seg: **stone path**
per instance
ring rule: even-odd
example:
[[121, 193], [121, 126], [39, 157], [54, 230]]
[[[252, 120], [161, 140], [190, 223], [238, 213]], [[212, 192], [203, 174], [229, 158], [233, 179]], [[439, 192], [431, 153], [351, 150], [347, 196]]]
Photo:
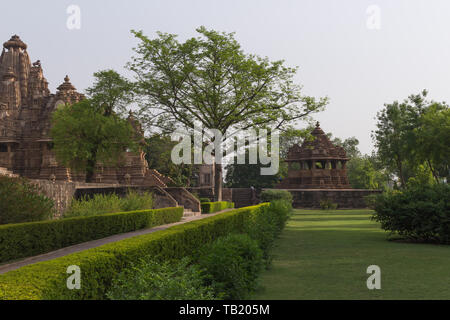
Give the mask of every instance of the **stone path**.
[[0, 274], [1, 274], [32, 264], [50, 260], [71, 254], [100, 246], [106, 244], [141, 235], [147, 234], [166, 229], [173, 226], [183, 224], [192, 221], [203, 219], [209, 217], [228, 211], [233, 209], [228, 209], [210, 214], [204, 214], [188, 217], [183, 217], [181, 221], [179, 222], [168, 224], [146, 229], [137, 230], [132, 232], [119, 234], [96, 240], [85, 242], [42, 254], [17, 261], [0, 265]]

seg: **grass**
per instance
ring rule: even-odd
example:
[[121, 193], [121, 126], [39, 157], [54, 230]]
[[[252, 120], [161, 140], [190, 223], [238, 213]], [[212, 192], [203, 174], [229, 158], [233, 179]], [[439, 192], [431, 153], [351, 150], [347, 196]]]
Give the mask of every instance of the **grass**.
[[[407, 243], [387, 241], [389, 234], [382, 230], [379, 224], [370, 220], [371, 210], [335, 210], [331, 211], [311, 210], [295, 210], [291, 218], [273, 250], [274, 258], [272, 268], [264, 272], [260, 279], [261, 288], [253, 295], [253, 299], [400, 299], [450, 299], [450, 246], [440, 245]], [[365, 284], [369, 276], [366, 272], [368, 265], [378, 265], [381, 269], [381, 290], [369, 290]]]

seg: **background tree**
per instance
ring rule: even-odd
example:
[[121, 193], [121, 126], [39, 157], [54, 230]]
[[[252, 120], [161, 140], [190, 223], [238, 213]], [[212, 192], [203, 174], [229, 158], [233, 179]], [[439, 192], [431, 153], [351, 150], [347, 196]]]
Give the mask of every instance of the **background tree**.
[[[312, 97], [302, 95], [300, 86], [295, 84], [293, 78], [297, 69], [284, 66], [283, 61], [270, 61], [266, 58], [245, 54], [232, 34], [221, 33], [201, 27], [196, 30], [201, 37], [189, 39], [183, 43], [178, 42], [175, 35], [159, 33], [157, 38], [149, 39], [141, 32], [132, 32], [141, 41], [135, 51], [136, 55], [127, 66], [136, 74], [137, 80], [136, 86], [142, 108], [141, 115], [148, 127], [157, 126], [168, 132], [173, 132], [177, 125], [192, 129], [197, 122], [204, 127], [230, 133], [240, 130], [270, 126], [280, 128], [320, 110], [326, 105], [327, 99], [316, 100]], [[218, 163], [215, 167], [215, 199], [221, 199], [222, 181], [222, 165]]]
[[[237, 164], [237, 159], [234, 162], [226, 166], [226, 186], [230, 188], [246, 188], [253, 187], [257, 189], [266, 188], [270, 188], [274, 187], [279, 180], [281, 176], [283, 171], [281, 167], [279, 172], [275, 175], [261, 175], [261, 167], [267, 167], [260, 164], [261, 163], [253, 164], [246, 163], [244, 164]], [[245, 150], [246, 155], [246, 159], [248, 159], [248, 152], [249, 151]]]
[[58, 109], [53, 113], [51, 135], [53, 139], [55, 154], [58, 162], [78, 172], [86, 172], [86, 182], [93, 182], [94, 173], [97, 163], [100, 162], [105, 165], [114, 166], [119, 164], [125, 149], [137, 150], [138, 144], [138, 138], [129, 122], [121, 117], [125, 113], [127, 105], [132, 101], [132, 86], [128, 81], [113, 70], [105, 70], [94, 73], [95, 80], [94, 85], [86, 90], [89, 98], [73, 105], [67, 105]]
[[414, 132], [416, 136], [416, 153], [419, 160], [427, 164], [434, 178], [438, 182], [445, 178], [447, 183], [450, 181], [450, 110], [447, 105], [434, 103], [428, 107], [422, 115], [419, 122], [419, 126], [414, 129]]
[[111, 69], [103, 70], [94, 73], [94, 82], [93, 86], [86, 89], [86, 93], [91, 100], [93, 106], [100, 109], [106, 117], [115, 114], [122, 116], [126, 116], [127, 108], [133, 101], [133, 84], [125, 78], [115, 71]]
[[136, 149], [135, 132], [127, 120], [121, 118], [116, 115], [106, 116], [94, 105], [91, 100], [87, 99], [73, 105], [67, 105], [59, 108], [53, 113], [51, 135], [54, 145], [54, 151], [57, 161], [63, 165], [72, 169], [78, 172], [86, 172], [86, 182], [93, 182], [94, 172], [98, 162], [110, 166], [115, 166], [119, 164], [124, 152], [127, 148]]
[[434, 177], [436, 182], [440, 182], [449, 175], [448, 157], [449, 149], [449, 108], [447, 104], [426, 100], [427, 93], [425, 89], [422, 93], [410, 96], [400, 104], [397, 100], [391, 104], [386, 104], [384, 109], [377, 114], [377, 129], [373, 134], [377, 151], [377, 156], [386, 169], [398, 177], [401, 187], [405, 187], [408, 180], [421, 172], [420, 166], [424, 165], [428, 167]]
[[196, 166], [191, 164], [183, 164], [176, 165], [171, 160], [171, 152], [173, 148], [178, 142], [172, 141], [170, 135], [159, 134], [155, 134], [146, 139], [146, 159], [150, 168], [158, 170], [161, 173], [171, 178], [177, 186], [191, 186], [194, 176], [197, 172]]
[[347, 157], [351, 159], [354, 158], [361, 157], [361, 153], [358, 147], [359, 143], [359, 140], [355, 137], [351, 137], [344, 140], [341, 139], [337, 137], [333, 138], [331, 133], [326, 134], [330, 139], [333, 144], [339, 146], [343, 147], [346, 152]]
[[388, 186], [388, 179], [386, 175], [383, 170], [377, 169], [376, 165], [373, 158], [366, 155], [351, 158], [347, 164], [347, 174], [351, 187], [357, 189], [386, 189]]
[[327, 135], [333, 144], [339, 146], [343, 147], [349, 160], [346, 165], [349, 182], [352, 188], [359, 189], [383, 189], [387, 188], [388, 182], [388, 177], [385, 172], [385, 171], [379, 164], [375, 156], [363, 155], [358, 148], [359, 140], [355, 137], [351, 137], [344, 140], [337, 137], [333, 137], [331, 133], [327, 133]]

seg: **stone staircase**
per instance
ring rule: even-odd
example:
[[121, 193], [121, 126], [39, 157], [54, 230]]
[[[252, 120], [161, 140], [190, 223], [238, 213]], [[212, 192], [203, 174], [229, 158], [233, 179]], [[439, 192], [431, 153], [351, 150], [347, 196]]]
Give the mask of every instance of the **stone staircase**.
[[197, 214], [190, 209], [185, 208], [184, 210], [183, 217], [183, 218], [188, 217], [192, 217], [196, 215], [199, 215]]

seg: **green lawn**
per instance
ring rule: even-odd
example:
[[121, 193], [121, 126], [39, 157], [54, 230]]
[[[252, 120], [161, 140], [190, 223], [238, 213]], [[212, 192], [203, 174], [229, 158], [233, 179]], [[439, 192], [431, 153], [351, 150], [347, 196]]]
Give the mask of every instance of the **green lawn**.
[[[388, 234], [381, 229], [377, 223], [370, 220], [371, 210], [338, 210], [332, 211], [310, 210], [295, 210], [294, 214], [273, 249], [274, 260], [271, 269], [263, 272], [260, 281], [261, 287], [252, 298], [257, 299], [430, 299], [450, 299], [450, 246], [427, 244], [399, 243], [387, 240]], [[366, 281], [369, 276], [366, 272], [368, 265], [378, 265], [381, 269], [381, 290], [367, 290]]]

